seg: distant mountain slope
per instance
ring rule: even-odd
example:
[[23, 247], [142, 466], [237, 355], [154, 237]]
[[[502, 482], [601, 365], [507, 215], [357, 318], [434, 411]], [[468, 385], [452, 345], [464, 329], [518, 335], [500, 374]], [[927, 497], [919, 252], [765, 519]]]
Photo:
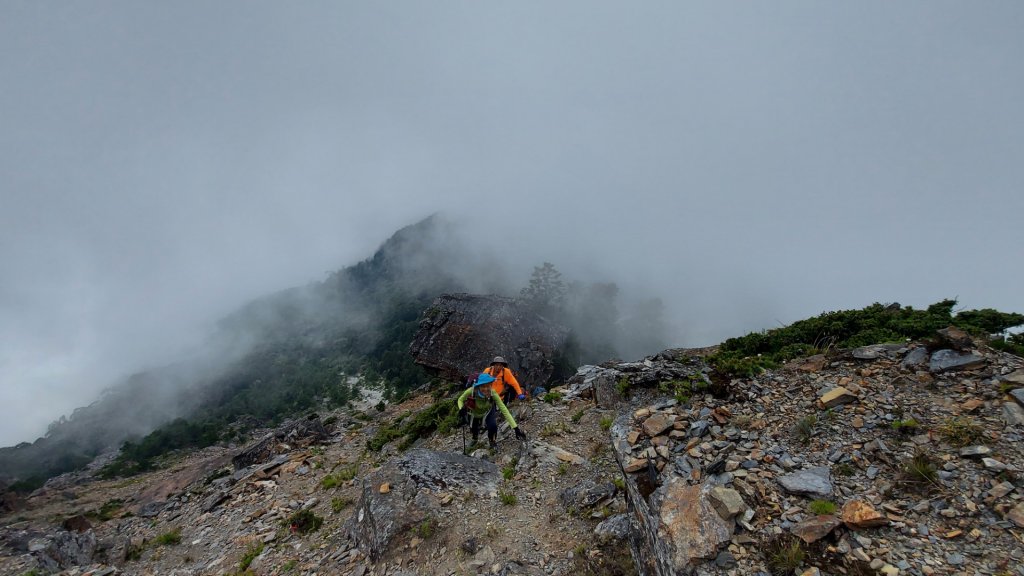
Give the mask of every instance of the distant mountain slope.
[[221, 321], [216, 334], [211, 335], [202, 357], [137, 374], [105, 391], [98, 400], [53, 423], [43, 439], [0, 450], [0, 475], [35, 486], [48, 477], [84, 466], [102, 452], [119, 446], [125, 440], [136, 439], [169, 422], [159, 433], [127, 446], [140, 451], [141, 466], [149, 466], [148, 455], [175, 446], [205, 445], [255, 424], [276, 421], [285, 416], [326, 402], [337, 404], [346, 402], [353, 393], [341, 376], [363, 370], [369, 377], [384, 379], [388, 395], [398, 395], [428, 379], [406, 353], [420, 312], [440, 292], [465, 289], [452, 272], [467, 261], [442, 218], [433, 216], [396, 232], [368, 259], [335, 272], [323, 281], [285, 290], [250, 302]]

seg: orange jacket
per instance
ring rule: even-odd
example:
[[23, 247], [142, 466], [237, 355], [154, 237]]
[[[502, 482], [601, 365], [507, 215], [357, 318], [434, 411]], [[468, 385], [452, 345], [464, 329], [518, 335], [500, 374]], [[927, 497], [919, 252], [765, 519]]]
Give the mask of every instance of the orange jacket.
[[484, 370], [484, 373], [488, 374], [497, 379], [492, 383], [492, 387], [499, 395], [503, 394], [505, 385], [508, 384], [516, 391], [517, 395], [524, 394], [519, 383], [509, 368], [503, 367], [496, 369], [489, 367]]

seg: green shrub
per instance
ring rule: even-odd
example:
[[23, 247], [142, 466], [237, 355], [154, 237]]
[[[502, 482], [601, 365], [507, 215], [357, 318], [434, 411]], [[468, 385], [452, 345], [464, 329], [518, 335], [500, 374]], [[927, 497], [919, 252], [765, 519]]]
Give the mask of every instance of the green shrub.
[[954, 315], [955, 300], [943, 300], [921, 311], [895, 304], [887, 306], [877, 303], [862, 309], [827, 312], [815, 317], [795, 322], [791, 325], [726, 340], [708, 360], [721, 373], [738, 377], [749, 377], [791, 359], [828, 350], [833, 347], [846, 348], [929, 337], [939, 329], [953, 325], [973, 333], [995, 334], [1024, 323], [1024, 314], [1004, 313], [989, 309], [958, 312]]
[[501, 503], [507, 506], [513, 506], [518, 503], [518, 499], [514, 492], [510, 490], [501, 490], [498, 492], [498, 496]]
[[937, 431], [947, 443], [956, 447], [964, 447], [975, 443], [982, 438], [982, 428], [972, 419], [968, 417], [954, 417], [946, 420], [938, 427]]
[[616, 389], [621, 396], [627, 397], [629, 394], [631, 386], [631, 382], [627, 376], [623, 376], [619, 378], [616, 384]]
[[253, 544], [248, 547], [239, 564], [239, 572], [245, 572], [256, 558], [264, 551], [264, 544], [261, 542]]
[[816, 499], [808, 504], [808, 511], [813, 514], [818, 515], [829, 515], [834, 514], [837, 508], [836, 504], [827, 500]]
[[437, 532], [438, 524], [437, 520], [432, 517], [428, 517], [417, 525], [415, 529], [416, 535], [420, 537], [421, 539], [426, 540], [432, 537]]
[[323, 523], [323, 518], [316, 516], [311, 510], [305, 509], [297, 512], [293, 514], [285, 521], [285, 525], [293, 531], [303, 535], [319, 530]]
[[614, 418], [611, 416], [604, 416], [599, 420], [599, 425], [602, 430], [607, 431], [610, 429], [614, 422]]
[[516, 469], [514, 465], [503, 467], [502, 471], [502, 475], [505, 480], [510, 480], [514, 477]]
[[918, 450], [915, 454], [903, 462], [903, 476], [904, 480], [910, 483], [919, 485], [926, 484], [935, 485], [938, 478], [937, 469], [934, 461], [928, 453], [922, 450]]
[[346, 497], [336, 497], [331, 499], [331, 508], [334, 513], [338, 513], [353, 503], [353, 499]]
[[819, 419], [816, 414], [810, 414], [801, 419], [794, 427], [794, 433], [799, 441], [805, 444], [809, 443], [815, 432], [815, 428]]
[[779, 576], [792, 574], [803, 562], [806, 556], [806, 553], [801, 542], [795, 538], [781, 538], [767, 546], [766, 557], [768, 566], [773, 575]]
[[401, 425], [397, 422], [381, 427], [373, 438], [367, 441], [367, 447], [371, 450], [376, 452], [381, 450], [383, 446], [395, 439], [405, 437], [399, 448], [403, 450], [409, 448], [416, 440], [430, 436], [435, 430], [444, 434], [455, 428], [458, 422], [458, 414], [457, 403], [455, 399], [447, 399], [435, 403], [415, 415]]
[[912, 433], [919, 428], [919, 424], [915, 419], [911, 418], [909, 419], [902, 419], [894, 420], [891, 424], [892, 429], [898, 432], [906, 434]]
[[102, 505], [95, 513], [95, 518], [103, 522], [107, 521], [115, 517], [123, 508], [123, 501], [119, 499], [111, 499]]
[[575, 423], [579, 423], [582, 418], [585, 414], [585, 410], [581, 409], [576, 412], [575, 412], [571, 418], [571, 420], [575, 425]]
[[549, 392], [544, 394], [542, 398], [543, 402], [551, 404], [562, 400], [563, 397], [561, 393], [557, 392]]
[[178, 545], [181, 541], [181, 527], [177, 527], [155, 538], [152, 542], [156, 545], [161, 546]]

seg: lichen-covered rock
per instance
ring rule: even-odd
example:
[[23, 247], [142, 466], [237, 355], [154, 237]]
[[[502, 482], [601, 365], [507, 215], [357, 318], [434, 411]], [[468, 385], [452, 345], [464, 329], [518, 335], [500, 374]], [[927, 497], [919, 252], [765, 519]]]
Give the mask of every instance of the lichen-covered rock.
[[565, 342], [569, 332], [565, 327], [539, 315], [523, 300], [488, 295], [444, 294], [435, 299], [422, 316], [419, 328], [410, 346], [410, 351], [416, 363], [448, 380], [462, 382], [468, 376], [486, 368], [494, 356], [501, 355], [506, 359], [521, 384], [529, 389], [547, 383], [554, 369], [554, 357]]
[[42, 569], [54, 572], [60, 569], [91, 564], [97, 549], [97, 538], [91, 529], [80, 533], [61, 530], [36, 545], [30, 545], [30, 550]]
[[[458, 454], [415, 448], [398, 459], [391, 462], [363, 478], [361, 496], [357, 510], [345, 525], [345, 529], [358, 548], [375, 562], [384, 556], [393, 537], [433, 516], [441, 504], [438, 495], [442, 492], [466, 492], [485, 497], [496, 493], [500, 472], [496, 465], [487, 461]], [[387, 490], [380, 489], [387, 484]]]

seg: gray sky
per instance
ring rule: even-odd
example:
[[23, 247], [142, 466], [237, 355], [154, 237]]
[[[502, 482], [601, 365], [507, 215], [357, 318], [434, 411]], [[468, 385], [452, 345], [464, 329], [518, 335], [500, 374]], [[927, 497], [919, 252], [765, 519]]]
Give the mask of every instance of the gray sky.
[[33, 439], [55, 418], [88, 401], [120, 375], [166, 361], [195, 346], [212, 321], [253, 296], [308, 281], [367, 256], [396, 229], [436, 211], [472, 220], [466, 228], [525, 278], [531, 266], [549, 259], [568, 276], [608, 279], [664, 297], [682, 345], [701, 345], [834, 309], [893, 301], [920, 306], [957, 296], [963, 306], [1024, 311], [1024, 106], [1024, 4], [1017, 2], [505, 2], [8, 2], [0, 3], [0, 407], [0, 445]]

